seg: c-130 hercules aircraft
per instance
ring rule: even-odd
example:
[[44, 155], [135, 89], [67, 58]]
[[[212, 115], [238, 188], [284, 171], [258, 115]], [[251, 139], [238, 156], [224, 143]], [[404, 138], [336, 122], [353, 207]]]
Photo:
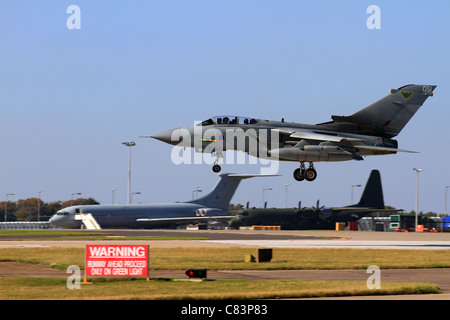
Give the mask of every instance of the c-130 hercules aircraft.
[[[398, 149], [398, 142], [392, 138], [398, 135], [403, 128], [422, 105], [428, 97], [432, 96], [436, 85], [421, 85], [409, 84], [396, 89], [391, 89], [389, 94], [363, 109], [349, 116], [332, 116], [332, 121], [312, 125], [281, 121], [265, 120], [250, 117], [230, 116], [216, 116], [187, 128], [179, 128], [166, 131], [151, 137], [173, 145], [195, 148], [196, 152], [215, 153], [216, 160], [212, 170], [218, 173], [221, 169], [217, 161], [223, 156], [222, 151], [231, 150], [243, 151], [253, 156], [273, 160], [298, 162], [301, 166], [293, 172], [294, 178], [299, 181], [305, 180], [312, 181], [316, 179], [317, 175], [313, 162], [359, 160], [363, 160], [363, 156], [395, 154], [399, 152], [415, 152]], [[305, 168], [305, 162], [309, 162], [309, 167]]]

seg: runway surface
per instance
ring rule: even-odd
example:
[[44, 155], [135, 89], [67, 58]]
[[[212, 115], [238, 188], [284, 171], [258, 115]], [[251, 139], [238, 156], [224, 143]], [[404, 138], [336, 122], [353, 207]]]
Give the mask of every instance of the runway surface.
[[[154, 247], [182, 247], [186, 246], [193, 247], [220, 247], [239, 246], [285, 248], [337, 248], [374, 249], [418, 249], [422, 250], [445, 249], [450, 249], [450, 233], [405, 233], [383, 232], [337, 231], [263, 231], [241, 230], [195, 230], [191, 231], [181, 230], [96, 230], [94, 234], [104, 234], [104, 238], [113, 240], [117, 243], [124, 241], [132, 241], [137, 243], [144, 241]], [[56, 235], [45, 236], [46, 240], [39, 240], [34, 236], [22, 236], [0, 237], [0, 247], [30, 247], [35, 246], [58, 247], [83, 247], [87, 244], [99, 242], [98, 235], [88, 235], [94, 231], [85, 230], [78, 236], [66, 236]], [[153, 240], [149, 238], [145, 240], [125, 240], [132, 238], [136, 239], [140, 237], [186, 237], [195, 238], [200, 240]]]
[[208, 242], [212, 242], [220, 244], [226, 244], [238, 246], [252, 246], [278, 248], [343, 248], [366, 249], [442, 249], [450, 249], [450, 245], [448, 242], [426, 241], [368, 241], [350, 240], [339, 242], [335, 241], [331, 242], [328, 240], [218, 240], [214, 241], [206, 241]]

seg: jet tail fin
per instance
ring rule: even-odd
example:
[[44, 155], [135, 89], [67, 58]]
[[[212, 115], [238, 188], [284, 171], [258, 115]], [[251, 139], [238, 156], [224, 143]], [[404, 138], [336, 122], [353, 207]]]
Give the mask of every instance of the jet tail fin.
[[211, 192], [200, 198], [192, 201], [187, 201], [187, 203], [193, 203], [203, 205], [209, 207], [215, 208], [219, 208], [224, 210], [228, 210], [229, 204], [241, 180], [254, 177], [261, 177], [276, 176], [274, 175], [252, 174], [241, 174], [223, 173], [219, 175], [220, 179], [216, 185]]
[[428, 97], [433, 96], [433, 92], [437, 85], [419, 85], [409, 84], [396, 89], [391, 89], [389, 94], [386, 96], [350, 116], [332, 116], [334, 125], [352, 128], [356, 132], [361, 134], [376, 135], [389, 138], [396, 137], [426, 100]]
[[358, 204], [354, 205], [356, 207], [364, 207], [382, 209], [386, 208], [385, 207], [381, 181], [380, 172], [377, 170], [372, 170], [370, 175], [368, 179], [364, 190]]

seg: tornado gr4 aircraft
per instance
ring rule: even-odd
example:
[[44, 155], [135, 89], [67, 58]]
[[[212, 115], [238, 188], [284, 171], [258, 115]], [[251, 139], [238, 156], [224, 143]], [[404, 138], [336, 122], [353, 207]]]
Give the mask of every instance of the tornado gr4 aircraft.
[[[185, 148], [190, 147], [195, 148], [195, 152], [215, 153], [216, 159], [213, 168], [214, 173], [222, 170], [217, 161], [223, 156], [222, 152], [226, 150], [236, 150], [243, 151], [253, 156], [273, 160], [298, 162], [300, 166], [293, 174], [295, 179], [299, 181], [306, 180], [311, 181], [318, 177], [313, 165], [314, 162], [331, 161], [363, 160], [364, 156], [395, 154], [399, 152], [415, 152], [398, 149], [398, 142], [392, 138], [398, 135], [403, 128], [422, 105], [428, 97], [432, 96], [436, 85], [416, 85], [412, 84], [403, 86], [397, 89], [391, 89], [388, 95], [350, 116], [332, 116], [332, 121], [311, 125], [283, 121], [264, 120], [250, 117], [230, 116], [216, 116], [187, 128], [179, 128], [166, 131], [151, 137], [167, 143]], [[309, 167], [305, 168], [305, 163], [309, 163]]]
[[279, 226], [284, 230], [319, 229], [330, 229], [334, 228], [336, 222], [343, 222], [356, 221], [372, 212], [397, 212], [402, 210], [390, 209], [385, 209], [381, 180], [380, 174], [378, 170], [372, 170], [358, 204], [341, 207], [330, 207], [320, 206], [318, 201], [316, 207], [301, 207], [301, 202], [298, 208], [274, 208], [262, 209], [260, 208], [242, 209], [235, 212], [235, 216], [229, 223], [230, 227], [237, 229], [242, 226], [264, 225], [269, 226]]
[[228, 208], [230, 201], [234, 194], [241, 180], [254, 177], [269, 176], [271, 175], [243, 174], [234, 174], [224, 173], [219, 175], [220, 179], [212, 191], [206, 195], [198, 199], [181, 203], [151, 204], [121, 205], [81, 205], [73, 206], [62, 209], [52, 216], [49, 221], [58, 227], [75, 229], [80, 228], [82, 224], [80, 216], [90, 214], [102, 228], [151, 228], [172, 227], [180, 225], [218, 220], [224, 219], [229, 220], [233, 217], [229, 214]]

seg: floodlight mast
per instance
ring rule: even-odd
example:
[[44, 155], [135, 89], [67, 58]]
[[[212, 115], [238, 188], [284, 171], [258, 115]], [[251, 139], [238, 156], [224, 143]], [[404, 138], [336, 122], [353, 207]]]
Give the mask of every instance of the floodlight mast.
[[450, 186], [445, 186], [445, 199], [444, 203], [446, 204], [444, 204], [445, 208], [445, 216], [447, 216], [447, 189], [450, 188]]
[[418, 206], [419, 188], [419, 173], [423, 171], [423, 169], [417, 168], [413, 168], [414, 171], [416, 171], [416, 195], [415, 212], [415, 230], [417, 233], [418, 217]]
[[128, 147], [129, 147], [129, 155], [128, 174], [128, 188], [127, 199], [127, 203], [130, 204], [131, 202], [131, 147], [135, 146], [137, 144], [133, 141], [128, 141], [130, 142], [122, 142], [122, 144]]

